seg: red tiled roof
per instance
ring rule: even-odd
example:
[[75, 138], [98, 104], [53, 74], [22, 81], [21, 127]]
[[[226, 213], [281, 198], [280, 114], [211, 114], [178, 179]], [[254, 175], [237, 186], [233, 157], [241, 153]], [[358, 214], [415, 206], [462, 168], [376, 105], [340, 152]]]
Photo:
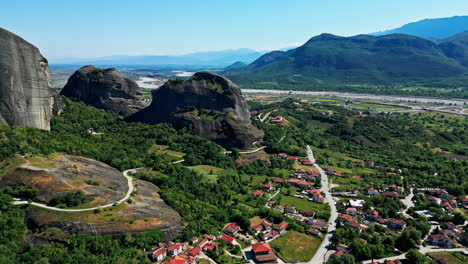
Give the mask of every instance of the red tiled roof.
[[272, 181], [275, 182], [282, 182], [282, 179], [280, 178], [272, 178]]
[[402, 220], [394, 219], [389, 219], [389, 221], [397, 225], [402, 226], [406, 225], [406, 222]]
[[348, 221], [343, 225], [355, 227], [357, 228], [361, 228], [361, 226], [358, 222]]
[[203, 248], [204, 252], [205, 251], [209, 250], [210, 251], [214, 250], [217, 246], [217, 244], [215, 243], [207, 243]]
[[288, 223], [289, 222], [282, 222], [276, 226], [276, 229], [281, 230], [285, 229], [286, 227], [287, 229]]
[[297, 158], [295, 157], [288, 157], [288, 159], [293, 160], [297, 160]]
[[252, 244], [252, 250], [254, 253], [267, 252], [273, 251], [268, 243], [258, 243], [256, 244]]
[[232, 237], [227, 235], [223, 235], [220, 239], [229, 243], [231, 243], [236, 239]]
[[166, 253], [168, 251], [164, 248], [161, 247], [157, 249], [152, 252], [152, 257], [155, 258], [156, 258]]
[[177, 255], [175, 257], [174, 255], [171, 259], [164, 262], [166, 264], [185, 264], [187, 261], [187, 259]]
[[357, 220], [357, 219], [349, 215], [343, 214], [341, 214], [337, 217], [343, 219], [350, 221], [356, 222]]
[[183, 245], [179, 243], [176, 243], [172, 245], [167, 248], [169, 251], [173, 251], [181, 249], [183, 246]]
[[188, 251], [188, 254], [192, 256], [195, 256], [199, 254], [201, 250], [201, 248], [197, 247], [196, 247], [192, 248], [192, 249]]
[[251, 228], [257, 231], [259, 231], [263, 230], [263, 226], [261, 224], [259, 225], [254, 226]]
[[345, 253], [341, 251], [337, 251], [333, 253], [332, 256], [337, 257], [338, 257], [344, 254]]
[[258, 196], [263, 195], [263, 192], [258, 190], [253, 192], [252, 193], [252, 194]]

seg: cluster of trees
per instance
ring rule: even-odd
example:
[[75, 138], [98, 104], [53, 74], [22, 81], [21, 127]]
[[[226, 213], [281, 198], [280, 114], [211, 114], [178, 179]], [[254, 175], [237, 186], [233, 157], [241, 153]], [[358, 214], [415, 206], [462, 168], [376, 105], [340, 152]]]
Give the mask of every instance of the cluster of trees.
[[92, 199], [93, 198], [86, 196], [82, 191], [78, 191], [73, 193], [68, 193], [64, 195], [60, 196], [54, 198], [49, 201], [48, 205], [52, 206], [56, 206], [75, 207], [84, 204], [89, 203]]

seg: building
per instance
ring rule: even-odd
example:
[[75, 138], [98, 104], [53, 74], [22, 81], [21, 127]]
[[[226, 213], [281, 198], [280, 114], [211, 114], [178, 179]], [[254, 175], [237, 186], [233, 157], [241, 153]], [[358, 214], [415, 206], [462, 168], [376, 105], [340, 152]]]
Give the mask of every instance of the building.
[[438, 191], [437, 189], [434, 193], [435, 196], [439, 198], [447, 198], [449, 194], [448, 193], [446, 190], [440, 189]]
[[237, 244], [236, 243], [236, 242], [235, 238], [227, 235], [224, 235], [220, 237], [220, 240], [222, 240], [226, 242], [231, 245]]
[[388, 227], [394, 230], [400, 231], [404, 229], [406, 226], [406, 222], [402, 220], [394, 219], [389, 219], [388, 222]]
[[277, 158], [285, 159], [289, 156], [285, 153], [279, 153], [277, 156]]
[[161, 247], [160, 247], [152, 250], [150, 254], [150, 258], [155, 262], [159, 262], [163, 260], [167, 255], [167, 250], [165, 248]]
[[253, 192], [252, 193], [253, 196], [259, 197], [263, 196], [263, 192], [258, 190], [257, 190]]
[[275, 239], [281, 235], [277, 232], [278, 231], [272, 230], [267, 232], [263, 235], [263, 241], [267, 242], [268, 241]]
[[375, 162], [373, 161], [367, 161], [367, 166], [370, 167], [374, 167], [375, 166]]
[[338, 217], [338, 221], [339, 221], [343, 224], [345, 222], [349, 221], [353, 222], [357, 222], [357, 219], [349, 215], [345, 214], [339, 214]]
[[277, 116], [273, 118], [270, 122], [273, 123], [284, 123], [285, 121], [285, 119], [281, 116]]
[[172, 257], [170, 257], [172, 258], [164, 262], [164, 264], [196, 264], [196, 259], [190, 256], [177, 255]]
[[453, 242], [452, 241], [448, 236], [444, 235], [430, 235], [428, 238], [428, 242], [429, 244], [444, 247], [451, 247]]
[[273, 189], [273, 184], [271, 183], [267, 183], [269, 184], [263, 184], [263, 187], [264, 191], [269, 192]]
[[357, 209], [353, 207], [348, 207], [350, 208], [346, 208], [346, 210], [345, 210], [347, 215], [356, 216], [357, 212]]
[[199, 247], [195, 247], [191, 249], [187, 252], [190, 256], [195, 257], [203, 250]]
[[256, 244], [252, 244], [252, 254], [254, 259], [258, 262], [267, 262], [271, 263], [271, 262], [275, 263], [277, 262], [277, 258], [275, 254], [268, 243], [258, 243]]
[[380, 195], [380, 192], [377, 190], [373, 188], [369, 188], [371, 187], [367, 188], [366, 187], [365, 192], [369, 195]]
[[212, 241], [216, 239], [217, 238], [213, 235], [205, 234], [204, 237], [206, 239], [209, 241]]
[[274, 225], [274, 230], [275, 230], [280, 234], [281, 234], [285, 233], [289, 224], [287, 223], [289, 222], [281, 222], [281, 223], [275, 226]]
[[218, 244], [210, 242], [206, 243], [203, 247], [203, 251], [207, 252], [211, 252], [211, 251], [215, 250], [218, 245]]
[[168, 248], [167, 246], [167, 251], [169, 256], [173, 256], [177, 255], [183, 251], [183, 247], [185, 246], [181, 243], [175, 243], [171, 245], [170, 244]]
[[317, 229], [313, 228], [309, 228], [307, 231], [308, 233], [312, 235], [319, 236], [321, 235], [321, 232]]
[[337, 246], [336, 244], [336, 250], [346, 253], [349, 253], [349, 247], [346, 245], [342, 244], [338, 244]]
[[361, 209], [361, 211], [364, 205], [365, 205], [365, 201], [363, 200], [354, 200], [353, 199], [349, 200], [349, 202], [350, 206], [357, 209]]
[[299, 211], [299, 215], [300, 214], [305, 217], [309, 217], [310, 218], [315, 216], [315, 212], [302, 209]]
[[344, 225], [345, 227], [357, 230], [360, 232], [361, 230], [361, 226], [358, 222], [348, 221], [344, 223]]
[[366, 219], [369, 221], [376, 221], [379, 217], [379, 213], [377, 211], [373, 210], [367, 215], [366, 214]]
[[235, 223], [230, 223], [225, 227], [224, 232], [225, 233], [231, 236], [235, 236], [239, 231], [240, 230], [240, 226]]

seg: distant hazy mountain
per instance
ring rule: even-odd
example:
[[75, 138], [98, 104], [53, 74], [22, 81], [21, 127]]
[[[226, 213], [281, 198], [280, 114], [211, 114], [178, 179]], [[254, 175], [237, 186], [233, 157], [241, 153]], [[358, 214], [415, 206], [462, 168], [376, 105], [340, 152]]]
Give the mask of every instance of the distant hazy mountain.
[[241, 61], [238, 61], [234, 63], [226, 67], [225, 66], [225, 70], [233, 69], [242, 67], [247, 66], [247, 64]]
[[343, 84], [384, 84], [424, 80], [436, 78], [443, 78], [461, 75], [468, 71], [462, 65], [451, 57], [446, 56], [442, 49], [434, 42], [414, 36], [399, 34], [380, 36], [360, 35], [352, 37], [342, 37], [329, 34], [323, 34], [312, 38], [302, 46], [286, 52], [278, 51], [267, 53], [246, 67], [227, 70], [226, 74], [233, 80], [242, 84], [276, 83], [280, 86], [284, 85], [303, 86], [326, 83]]
[[381, 32], [377, 32], [372, 34], [378, 36], [397, 33], [404, 34], [412, 35], [424, 38], [433, 39], [441, 39], [449, 37], [468, 30], [468, 16], [456, 16], [447, 18], [426, 19], [416, 22], [410, 23], [398, 28]]
[[244, 49], [237, 49], [220, 51], [204, 52], [200, 52], [176, 56], [152, 55], [134, 56], [120, 55], [85, 59], [73, 58], [53, 59], [49, 60], [51, 64], [77, 64], [112, 65], [120, 64], [147, 65], [174, 66], [212, 66], [225, 67], [239, 61], [250, 63], [266, 53], [250, 49], [242, 48]]

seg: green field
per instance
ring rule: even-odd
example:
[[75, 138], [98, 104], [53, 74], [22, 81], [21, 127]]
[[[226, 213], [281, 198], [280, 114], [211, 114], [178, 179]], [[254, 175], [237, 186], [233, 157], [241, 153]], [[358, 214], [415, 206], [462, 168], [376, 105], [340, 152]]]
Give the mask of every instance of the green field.
[[223, 169], [207, 165], [198, 165], [196, 166], [186, 167], [204, 176], [204, 178], [208, 180], [210, 182], [216, 182], [220, 173], [224, 171]]
[[294, 231], [289, 231], [283, 235], [279, 238], [275, 240], [270, 243], [272, 247], [279, 257], [286, 262], [307, 261], [311, 259], [314, 255], [318, 247], [320, 246], [321, 240], [318, 238]]
[[330, 209], [329, 205], [325, 204], [320, 204], [313, 202], [309, 201], [305, 198], [303, 199], [295, 197], [289, 196], [283, 196], [282, 195], [280, 204], [283, 206], [290, 205], [294, 206], [297, 210], [303, 209], [306, 210], [313, 211], [316, 213], [316, 217], [318, 218], [329, 219], [330, 215]]
[[449, 261], [450, 264], [464, 264], [468, 263], [468, 257], [464, 256], [463, 253], [459, 252], [434, 252], [432, 253], [428, 253], [427, 255], [434, 259], [445, 258]]

